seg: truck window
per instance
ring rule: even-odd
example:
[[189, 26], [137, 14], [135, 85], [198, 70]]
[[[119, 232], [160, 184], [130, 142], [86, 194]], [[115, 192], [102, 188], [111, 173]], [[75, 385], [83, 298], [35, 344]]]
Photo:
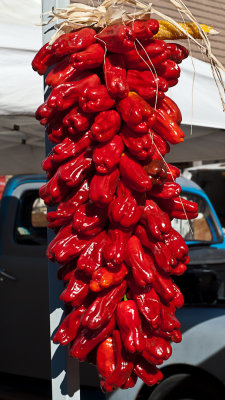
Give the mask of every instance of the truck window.
[[47, 221], [46, 219], [47, 209], [42, 199], [39, 198], [38, 190], [30, 190], [23, 193], [17, 212], [16, 224], [15, 229], [15, 240], [20, 244], [47, 245]]
[[173, 228], [177, 230], [183, 237], [187, 242], [203, 242], [207, 244], [217, 243], [222, 241], [221, 233], [216, 221], [210, 208], [206, 200], [202, 197], [198, 195], [190, 193], [186, 193], [182, 192], [182, 197], [197, 202], [199, 207], [199, 214], [197, 218], [193, 220], [183, 220], [173, 219], [172, 224]]

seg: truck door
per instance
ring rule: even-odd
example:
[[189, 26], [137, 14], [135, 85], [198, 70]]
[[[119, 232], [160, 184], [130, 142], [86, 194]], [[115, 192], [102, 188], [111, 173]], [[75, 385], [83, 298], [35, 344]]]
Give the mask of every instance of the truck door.
[[46, 210], [39, 196], [39, 188], [44, 183], [36, 182], [18, 184], [12, 191], [3, 196], [0, 214], [0, 303], [0, 319], [1, 323], [0, 338], [0, 371], [14, 374], [40, 378], [50, 378], [49, 320], [48, 309], [48, 297], [47, 260], [45, 256], [46, 248]]

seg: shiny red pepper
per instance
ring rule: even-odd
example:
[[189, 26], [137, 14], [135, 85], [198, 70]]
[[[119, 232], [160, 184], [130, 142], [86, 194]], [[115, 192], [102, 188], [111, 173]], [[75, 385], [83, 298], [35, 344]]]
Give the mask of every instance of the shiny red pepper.
[[172, 119], [179, 125], [181, 124], [182, 120], [182, 116], [180, 111], [178, 107], [175, 102], [171, 99], [169, 97], [165, 96], [159, 103], [157, 106], [157, 109], [165, 111], [170, 117]]
[[181, 197], [176, 197], [178, 198], [170, 199], [163, 199], [157, 198], [157, 203], [160, 207], [163, 210], [168, 214], [170, 218], [188, 219], [192, 219], [197, 217], [198, 213], [198, 204], [189, 200], [185, 199]]
[[104, 227], [107, 221], [107, 210], [101, 208], [97, 208], [95, 204], [91, 203], [82, 204], [75, 212], [73, 219], [73, 227], [74, 231], [80, 234], [88, 236], [94, 236], [100, 232]]
[[91, 74], [89, 73], [83, 78], [75, 82], [63, 83], [54, 88], [50, 94], [47, 103], [48, 107], [52, 108], [56, 108], [59, 110], [65, 110], [72, 106], [77, 105], [80, 94], [83, 90], [89, 88], [93, 87], [100, 86], [100, 81], [99, 77], [95, 74]]
[[152, 263], [150, 259], [146, 257], [140, 241], [136, 236], [132, 236], [128, 241], [127, 245], [125, 261], [131, 268], [133, 276], [138, 285], [144, 287], [149, 284], [153, 282], [154, 276], [152, 268]]
[[110, 141], [106, 143], [102, 143], [96, 146], [93, 152], [93, 162], [95, 163], [95, 167], [98, 173], [107, 174], [111, 172], [118, 165], [120, 158], [121, 155], [124, 149], [123, 143], [121, 138], [119, 135], [115, 135]]
[[46, 132], [50, 141], [54, 143], [58, 143], [62, 141], [65, 137], [67, 133], [66, 129], [65, 128], [62, 123], [62, 120], [65, 114], [62, 114], [58, 113], [47, 123], [46, 128]]
[[109, 288], [99, 293], [97, 298], [93, 302], [87, 309], [82, 316], [81, 325], [90, 329], [95, 330], [103, 327], [111, 318], [116, 309], [118, 304], [123, 297], [126, 291], [127, 285], [125, 280], [120, 284], [113, 288]]
[[60, 84], [70, 81], [78, 77], [80, 73], [80, 72], [75, 69], [74, 68], [71, 64], [70, 62], [70, 58], [69, 56], [64, 58], [53, 67], [48, 74], [45, 80], [45, 83], [50, 86], [54, 88]]
[[95, 330], [91, 330], [86, 328], [80, 328], [80, 329], [74, 342], [71, 349], [71, 354], [74, 358], [78, 358], [80, 361], [84, 361], [87, 356], [95, 347], [109, 336], [115, 327], [115, 319], [114, 314], [111, 319], [109, 321], [105, 326]]
[[137, 20], [139, 19], [132, 21], [129, 25], [134, 32], [137, 39], [141, 41], [144, 41], [149, 39], [158, 32], [159, 28], [159, 23], [158, 21], [154, 19], [144, 20]]
[[147, 133], [140, 136], [140, 135], [131, 130], [128, 126], [124, 125], [120, 131], [120, 135], [124, 143], [128, 149], [130, 153], [140, 160], [145, 160], [151, 157], [155, 151], [153, 143], [153, 139], [150, 133], [148, 131]]
[[157, 134], [151, 129], [149, 129], [150, 136], [152, 140], [154, 149], [154, 154], [152, 155], [152, 159], [160, 159], [160, 161], [165, 154], [170, 152], [170, 147], [168, 143], [160, 136]]
[[112, 286], [117, 285], [123, 281], [125, 277], [128, 273], [128, 269], [125, 264], [122, 263], [122, 264], [117, 267], [113, 271], [106, 268], [100, 268], [93, 273], [92, 276], [90, 283], [90, 289], [95, 292], [98, 292], [102, 290]]
[[152, 182], [153, 185], [160, 185], [166, 181], [167, 175], [167, 169], [165, 161], [161, 159], [160, 160], [156, 159], [154, 159], [144, 166], [144, 168]]
[[54, 110], [47, 105], [47, 99], [45, 102], [38, 107], [35, 113], [35, 118], [39, 121], [41, 125], [46, 125], [51, 119], [55, 117], [56, 114]]
[[130, 233], [124, 231], [117, 228], [112, 228], [108, 230], [108, 236], [106, 244], [103, 253], [104, 258], [106, 263], [109, 268], [115, 268], [119, 266], [123, 261], [124, 260], [125, 252], [127, 241], [130, 235]]
[[161, 371], [150, 363], [147, 362], [143, 357], [139, 356], [136, 360], [134, 371], [140, 379], [142, 379], [145, 384], [150, 386], [154, 385], [158, 383], [163, 379], [163, 375]]
[[115, 355], [115, 368], [113, 372], [108, 376], [102, 384], [102, 390], [106, 392], [114, 390], [122, 386], [126, 383], [130, 376], [133, 370], [134, 366], [134, 356], [126, 352], [121, 341], [121, 336], [119, 330], [114, 330], [112, 336], [114, 353]]
[[77, 267], [78, 269], [83, 271], [86, 275], [91, 275], [97, 270], [101, 267], [103, 266], [103, 250], [106, 242], [107, 236], [105, 231], [104, 231], [99, 234], [95, 236], [85, 249], [80, 255], [77, 261]]
[[110, 96], [105, 85], [97, 85], [94, 87], [90, 87], [90, 86], [83, 89], [80, 93], [79, 100], [79, 104], [83, 111], [86, 112], [98, 112], [105, 111], [112, 108], [114, 105], [114, 100]]
[[153, 126], [156, 121], [156, 116], [155, 112], [151, 106], [141, 97], [137, 93], [133, 92], [129, 92], [128, 97], [123, 99], [118, 102], [117, 106], [122, 118], [131, 129], [135, 132], [139, 134], [143, 134], [147, 132], [149, 128]]
[[79, 255], [86, 247], [89, 243], [89, 239], [80, 236], [75, 234], [71, 224], [70, 224], [61, 228], [54, 239], [53, 239], [48, 247], [47, 251], [47, 255], [50, 260], [54, 262], [58, 262], [60, 264], [67, 264]]
[[167, 45], [168, 59], [172, 60], [178, 64], [182, 62], [182, 60], [187, 58], [189, 54], [188, 50], [183, 46], [179, 44], [175, 43], [167, 43]]
[[150, 326], [154, 329], [158, 327], [160, 322], [161, 301], [159, 297], [155, 291], [151, 286], [152, 285], [147, 285], [143, 287], [138, 286], [134, 279], [132, 277], [129, 281], [129, 286], [132, 295], [132, 299], [136, 302], [138, 310], [143, 314], [146, 320]]
[[152, 236], [161, 241], [164, 237], [164, 235], [169, 233], [171, 229], [171, 223], [170, 219], [166, 213], [161, 210], [153, 200], [147, 200], [145, 206], [144, 211], [142, 215], [142, 219], [147, 227], [148, 230]]
[[87, 279], [84, 274], [80, 271], [76, 270], [69, 281], [67, 286], [61, 294], [59, 299], [67, 303], [72, 303], [73, 307], [78, 307], [82, 305], [85, 300], [89, 290], [89, 284]]
[[71, 136], [77, 135], [82, 132], [84, 132], [88, 130], [92, 122], [92, 116], [89, 114], [85, 113], [77, 106], [76, 105], [63, 119], [63, 125], [65, 126]]
[[149, 363], [156, 365], [160, 365], [163, 361], [168, 359], [171, 356], [172, 352], [172, 348], [168, 339], [163, 338], [159, 337], [153, 335], [152, 337], [146, 338], [146, 346], [143, 352], [142, 353], [142, 357], [146, 359]]
[[126, 389], [134, 387], [136, 383], [138, 378], [136, 374], [132, 371], [131, 375], [129, 377], [125, 383], [121, 386], [121, 389]]
[[124, 60], [122, 55], [118, 54], [110, 54], [105, 56], [104, 71], [105, 81], [107, 89], [110, 95], [114, 98], [123, 98], [127, 96], [129, 91]]
[[89, 197], [92, 202], [96, 204], [97, 207], [102, 207], [106, 206], [112, 202], [114, 194], [115, 193], [119, 177], [119, 171], [118, 169], [114, 169], [111, 173], [103, 175], [98, 173], [95, 174], [92, 179], [90, 184], [90, 188]]
[[60, 343], [61, 345], [65, 345], [69, 343], [75, 338], [77, 333], [80, 326], [80, 320], [82, 315], [86, 309], [87, 308], [83, 305], [76, 309], [71, 311], [64, 319], [60, 325], [56, 333], [53, 338], [53, 342], [56, 343]]
[[94, 29], [88, 28], [84, 28], [77, 31], [72, 32], [61, 35], [52, 45], [52, 49], [56, 55], [61, 57], [75, 52], [80, 51], [86, 48], [96, 41], [95, 37], [96, 33]]
[[118, 304], [116, 312], [116, 318], [117, 324], [119, 328], [123, 344], [126, 350], [130, 353], [140, 352], [144, 350], [145, 344], [145, 340], [144, 335], [142, 330], [141, 321], [135, 302], [132, 300], [126, 300], [128, 301], [123, 301]]
[[87, 180], [85, 180], [76, 191], [69, 194], [58, 206], [56, 211], [50, 211], [47, 215], [48, 227], [52, 229], [57, 229], [71, 222], [72, 222], [73, 215], [79, 206], [87, 201], [89, 197], [89, 186]]
[[129, 188], [138, 192], [144, 192], [151, 189], [152, 188], [152, 184], [151, 180], [142, 166], [131, 157], [130, 155], [126, 154], [122, 155], [120, 161], [119, 167], [121, 175], [125, 185], [127, 185]]
[[163, 61], [160, 65], [156, 66], [157, 75], [158, 75], [163, 78], [167, 81], [169, 87], [175, 86], [178, 82], [178, 79], [180, 75], [180, 69], [176, 62], [166, 59], [168, 60]]
[[94, 168], [92, 160], [92, 156], [91, 151], [87, 151], [81, 154], [77, 157], [75, 157], [71, 159], [65, 163], [60, 166], [57, 171], [59, 178], [59, 184], [60, 184], [70, 189], [75, 187], [80, 184], [93, 169]]
[[164, 243], [169, 247], [172, 252], [174, 256], [178, 261], [185, 262], [186, 259], [188, 255], [188, 247], [185, 242], [181, 235], [175, 230], [172, 228], [169, 233], [166, 234], [163, 239], [164, 239]]
[[183, 132], [175, 121], [169, 116], [167, 112], [162, 109], [156, 109], [156, 119], [153, 125], [152, 129], [161, 136], [165, 140], [172, 144], [176, 144], [184, 141], [184, 134]]
[[160, 185], [154, 185], [151, 190], [150, 192], [150, 196], [157, 199], [172, 199], [178, 197], [181, 191], [181, 189], [180, 185], [175, 182], [172, 182], [168, 181], [170, 182], [165, 182]]
[[145, 71], [141, 72], [136, 70], [127, 70], [127, 80], [129, 87], [130, 91], [134, 91], [138, 93], [142, 97], [147, 100], [154, 99], [164, 99], [164, 94], [168, 89], [168, 85], [166, 80], [162, 78], [157, 76], [150, 71]]
[[138, 206], [135, 198], [132, 194], [130, 190], [124, 185], [121, 180], [118, 187], [117, 195], [114, 199], [109, 206], [108, 212], [109, 218], [112, 224], [113, 225], [118, 226], [123, 229], [127, 229], [131, 227], [137, 223], [141, 217], [142, 213], [142, 209]]
[[74, 275], [76, 267], [76, 262], [74, 261], [71, 262], [60, 266], [57, 271], [57, 277], [59, 280], [63, 280], [64, 282], [68, 282]]
[[53, 176], [49, 181], [40, 188], [39, 193], [40, 197], [45, 201], [46, 205], [52, 206], [57, 204], [58, 203], [63, 200], [64, 197], [68, 195], [69, 191], [69, 188], [61, 187], [59, 184], [59, 173], [60, 167], [59, 169]]
[[169, 306], [162, 304], [161, 307], [161, 320], [160, 327], [162, 331], [167, 332], [172, 332], [175, 330], [179, 330], [180, 328], [180, 323], [177, 319], [174, 314], [174, 311], [170, 305]]
[[105, 51], [104, 50], [100, 44], [96, 43], [94, 43], [87, 47], [85, 50], [74, 53], [70, 56], [70, 62], [75, 69], [80, 71], [84, 70], [97, 68], [101, 66], [103, 64]]
[[141, 70], [145, 70], [152, 69], [152, 66], [158, 66], [167, 59], [167, 55], [166, 44], [164, 41], [156, 39], [149, 39], [151, 40], [144, 41], [141, 45], [137, 43], [136, 48], [124, 54], [125, 64], [126, 62], [127, 69]]
[[52, 47], [53, 46], [49, 46], [49, 43], [46, 43], [38, 52], [35, 56], [32, 62], [32, 66], [33, 70], [38, 72], [39, 75], [44, 75], [49, 67], [54, 64], [58, 62], [60, 59], [55, 53]]
[[112, 25], [105, 28], [96, 35], [96, 38], [101, 45], [105, 47], [108, 51], [115, 53], [123, 53], [128, 51], [134, 48], [134, 45], [135, 35], [131, 28], [127, 26], [123, 25]]
[[120, 116], [118, 112], [114, 110], [108, 110], [110, 111], [105, 111], [101, 112], [96, 116], [93, 124], [91, 128], [91, 137], [97, 141], [100, 142], [106, 142], [112, 139], [116, 133], [118, 133], [120, 126], [121, 121]]
[[99, 345], [97, 349], [97, 356], [96, 358], [97, 362], [96, 364], [101, 381], [101, 386], [103, 386], [104, 380], [105, 379], [112, 374], [115, 369], [115, 356], [113, 343], [111, 335], [101, 343]]
[[168, 163], [166, 163], [167, 169], [167, 181], [175, 181], [180, 175], [180, 170], [176, 167]]

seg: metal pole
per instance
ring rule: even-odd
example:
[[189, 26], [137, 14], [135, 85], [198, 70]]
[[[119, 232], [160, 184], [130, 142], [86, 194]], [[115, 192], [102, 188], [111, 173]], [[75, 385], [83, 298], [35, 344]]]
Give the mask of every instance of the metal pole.
[[[79, 362], [69, 356], [67, 348], [60, 345], [55, 345], [51, 340], [51, 362], [52, 384], [52, 400], [80, 400], [79, 377]], [[64, 288], [63, 283], [57, 279], [57, 265], [50, 262], [48, 263], [49, 285], [49, 302], [50, 324], [50, 331], [51, 339], [59, 325], [64, 313], [63, 305], [59, 298], [60, 295]], [[42, 0], [42, 11], [43, 13], [51, 11], [52, 7], [57, 8], [62, 8], [69, 4], [70, 0]], [[47, 43], [53, 35], [52, 25], [43, 26], [42, 32], [43, 44]], [[51, 149], [51, 145], [46, 138], [46, 153], [48, 154]], [[52, 232], [48, 231], [48, 244], [53, 237]], [[48, 95], [48, 91], [45, 91], [45, 100]], [[45, 21], [45, 16], [42, 17]]]

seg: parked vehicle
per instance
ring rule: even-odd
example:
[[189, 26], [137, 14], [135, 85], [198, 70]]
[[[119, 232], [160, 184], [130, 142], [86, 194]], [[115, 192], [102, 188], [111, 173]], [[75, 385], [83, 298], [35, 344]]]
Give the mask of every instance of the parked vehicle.
[[[0, 399], [4, 392], [6, 384], [14, 388], [7, 398], [14, 400], [19, 386], [26, 378], [26, 387], [30, 390], [37, 386], [39, 391], [39, 399], [50, 398], [50, 356], [47, 260], [45, 256], [47, 239], [46, 228], [46, 209], [37, 192], [46, 179], [41, 175], [14, 176], [7, 184], [3, 194], [0, 210], [0, 315], [1, 321], [0, 342]], [[176, 279], [184, 294], [186, 302], [185, 308], [176, 313], [183, 327], [183, 342], [175, 345], [172, 357], [162, 367], [165, 378], [157, 387], [149, 388], [139, 380], [135, 388], [124, 391], [119, 390], [106, 396], [111, 400], [138, 400], [189, 399], [225, 399], [225, 371], [223, 367], [225, 360], [224, 334], [225, 326], [225, 239], [220, 223], [213, 207], [207, 196], [200, 187], [191, 181], [182, 178], [178, 181], [182, 187], [182, 195], [199, 203], [199, 217], [191, 222], [173, 219], [173, 226], [181, 232], [189, 246], [191, 260], [188, 270], [183, 277]], [[82, 363], [81, 374], [81, 385], [98, 385], [97, 376], [93, 369]]]

